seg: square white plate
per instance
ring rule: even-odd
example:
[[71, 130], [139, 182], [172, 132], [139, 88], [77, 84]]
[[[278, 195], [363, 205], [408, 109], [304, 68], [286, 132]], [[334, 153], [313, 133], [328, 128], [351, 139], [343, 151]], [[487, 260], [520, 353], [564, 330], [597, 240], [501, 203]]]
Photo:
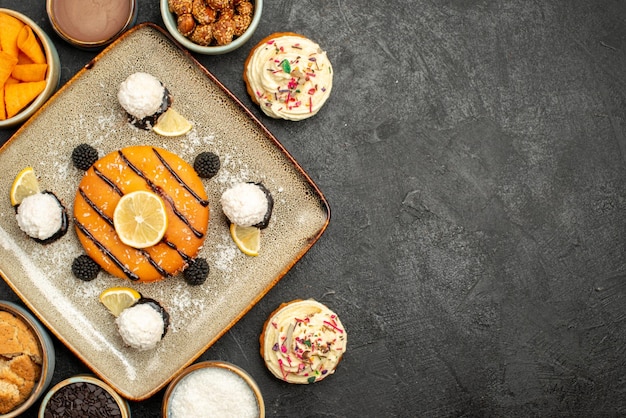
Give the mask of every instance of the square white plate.
[[[130, 30], [100, 54], [55, 94], [0, 150], [0, 165], [4, 172], [0, 182], [0, 234], [0, 275], [49, 329], [96, 374], [129, 400], [147, 399], [168, 383], [175, 374], [195, 360], [262, 298], [317, 241], [329, 223], [330, 211], [325, 198], [310, 178], [267, 129], [212, 75], [156, 25], [145, 23]], [[220, 156], [222, 167], [216, 178], [203, 180], [210, 200], [211, 216], [208, 235], [200, 256], [206, 258], [211, 268], [209, 278], [202, 286], [188, 286], [182, 277], [172, 277], [157, 283], [143, 284], [116, 278], [102, 272], [91, 282], [80, 281], [71, 274], [71, 261], [83, 252], [71, 221], [68, 234], [52, 244], [42, 245], [28, 238], [18, 227], [8, 196], [14, 176], [24, 167], [32, 165], [39, 178], [40, 186], [55, 193], [65, 205], [71, 218], [74, 196], [83, 172], [72, 166], [71, 155], [72, 149], [84, 141], [96, 148], [101, 156], [130, 145], [155, 145], [175, 152], [191, 164], [201, 151], [212, 151]], [[167, 138], [132, 127], [117, 100], [118, 85], [129, 75], [138, 71], [148, 72], [160, 79], [173, 95], [173, 107], [193, 123], [194, 127], [185, 137]], [[129, 286], [160, 302], [171, 315], [170, 329], [156, 349], [142, 352], [126, 347], [119, 336], [112, 316], [97, 299], [101, 291], [111, 286]], [[246, 256], [238, 250], [230, 237], [228, 225], [219, 205], [220, 194], [233, 184], [242, 181], [263, 182], [276, 200], [269, 227], [263, 231], [261, 254], [257, 257]]]

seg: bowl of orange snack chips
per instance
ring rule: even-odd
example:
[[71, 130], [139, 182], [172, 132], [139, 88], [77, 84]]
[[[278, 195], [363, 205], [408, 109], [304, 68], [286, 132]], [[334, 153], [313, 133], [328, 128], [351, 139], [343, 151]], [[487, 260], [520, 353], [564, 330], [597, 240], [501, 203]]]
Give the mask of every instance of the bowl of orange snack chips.
[[10, 128], [22, 123], [35, 113], [57, 89], [60, 79], [60, 65], [58, 53], [51, 40], [41, 28], [26, 16], [13, 10], [0, 8], [0, 128]]

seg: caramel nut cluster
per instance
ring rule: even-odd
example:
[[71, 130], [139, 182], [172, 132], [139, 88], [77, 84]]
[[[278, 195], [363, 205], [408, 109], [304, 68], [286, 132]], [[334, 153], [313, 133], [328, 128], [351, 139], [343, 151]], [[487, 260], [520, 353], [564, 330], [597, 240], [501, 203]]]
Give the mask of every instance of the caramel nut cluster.
[[223, 45], [229, 44], [234, 38], [242, 35], [251, 24], [254, 7], [250, 1], [242, 0], [168, 0], [169, 10], [177, 16], [177, 28], [180, 33], [195, 43], [202, 46]]

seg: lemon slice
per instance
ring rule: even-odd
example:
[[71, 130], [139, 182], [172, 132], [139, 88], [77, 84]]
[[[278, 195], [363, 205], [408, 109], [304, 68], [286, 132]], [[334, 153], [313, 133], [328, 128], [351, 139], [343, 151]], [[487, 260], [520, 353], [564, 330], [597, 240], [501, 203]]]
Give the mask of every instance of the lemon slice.
[[183, 135], [191, 130], [192, 126], [190, 122], [174, 109], [169, 107], [158, 119], [153, 128], [154, 132], [162, 136], [179, 136]]
[[134, 305], [141, 297], [140, 293], [133, 289], [128, 287], [113, 287], [103, 290], [99, 297], [100, 302], [107, 307], [107, 308], [116, 318], [125, 309]]
[[120, 239], [123, 243], [135, 248], [144, 248], [152, 246], [158, 243], [164, 236], [168, 224], [166, 211], [164, 203], [162, 199], [154, 193], [146, 191], [137, 191], [125, 195], [121, 198], [116, 207], [113, 216], [114, 228]]
[[230, 228], [231, 237], [240, 250], [245, 254], [251, 256], [258, 256], [260, 248], [260, 229], [252, 226], [250, 227], [240, 226], [233, 223]]
[[31, 195], [36, 194], [40, 192], [38, 181], [33, 168], [31, 167], [26, 167], [18, 173], [13, 182], [10, 192], [10, 197], [11, 205], [15, 206], [21, 203], [24, 198]]

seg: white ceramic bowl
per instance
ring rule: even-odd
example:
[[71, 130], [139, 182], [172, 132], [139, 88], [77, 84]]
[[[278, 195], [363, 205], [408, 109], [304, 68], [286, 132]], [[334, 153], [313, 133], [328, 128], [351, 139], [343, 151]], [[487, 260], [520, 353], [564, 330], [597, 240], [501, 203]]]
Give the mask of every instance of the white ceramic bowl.
[[0, 12], [5, 13], [14, 17], [31, 27], [31, 28], [41, 43], [45, 53], [48, 66], [48, 70], [46, 78], [46, 85], [43, 91], [26, 107], [20, 112], [14, 116], [4, 120], [0, 120], [0, 129], [13, 127], [24, 122], [34, 114], [48, 99], [56, 90], [59, 84], [60, 78], [60, 62], [58, 53], [53, 43], [46, 33], [34, 22], [26, 16], [13, 10], [0, 8]]
[[[194, 374], [197, 377], [203, 377], [215, 379], [210, 385], [207, 381], [202, 384], [198, 384], [198, 382], [189, 382], [189, 386], [192, 388], [195, 395], [204, 397], [206, 399], [212, 398], [213, 402], [218, 402], [222, 407], [226, 404], [233, 402], [238, 403], [244, 403], [239, 399], [223, 399], [219, 403], [218, 396], [219, 389], [215, 390], [212, 386], [226, 386], [230, 384], [234, 385], [239, 391], [242, 387], [244, 391], [249, 391], [247, 395], [251, 394], [256, 402], [257, 412], [257, 418], [265, 418], [265, 408], [263, 398], [259, 388], [250, 375], [242, 369], [230, 363], [223, 361], [203, 361], [192, 365], [186, 368], [171, 381], [166, 390], [163, 398], [162, 411], [163, 418], [180, 418], [185, 416], [184, 412], [177, 414], [172, 410], [173, 400], [178, 396], [183, 396], [186, 400], [190, 398], [190, 394], [182, 394], [178, 392], [183, 390], [183, 382]], [[218, 372], [218, 374], [211, 373], [204, 376], [197, 376], [204, 371], [212, 371], [206, 369], [212, 369]], [[235, 388], [232, 392], [224, 391], [221, 396], [234, 394]], [[206, 411], [208, 417], [215, 411]], [[225, 372], [228, 379], [224, 380], [225, 374], [220, 372]], [[232, 372], [232, 376], [227, 375]]]
[[[123, 399], [120, 395], [107, 384], [94, 376], [81, 374], [66, 379], [58, 383], [50, 389], [43, 399], [40, 406], [38, 416], [40, 418], [44, 418], [47, 406], [55, 396], [66, 396], [60, 391], [70, 391], [67, 395], [75, 395], [78, 390], [78, 385], [92, 385], [100, 388], [106, 393], [111, 401], [111, 405], [114, 403], [119, 410], [119, 418], [130, 418], [131, 414], [130, 407], [127, 401]], [[76, 409], [72, 406], [72, 411], [67, 411], [76, 413], [80, 412], [81, 404], [77, 403], [72, 403]], [[82, 398], [82, 404], [92, 405], [92, 400]], [[105, 406], [100, 403], [98, 406], [105, 409]], [[80, 390], [83, 394], [89, 392], [85, 390]], [[91, 397], [94, 392], [89, 390]], [[84, 416], [88, 415], [83, 412]]]
[[41, 348], [42, 354], [41, 376], [33, 389], [29, 398], [15, 409], [3, 415], [0, 415], [0, 418], [10, 418], [24, 416], [24, 413], [38, 400], [48, 387], [52, 379], [55, 367], [55, 351], [53, 343], [45, 328], [40, 324], [38, 320], [24, 308], [11, 302], [5, 301], [0, 301], [0, 311], [6, 311], [18, 318], [29, 327], [38, 340]]
[[263, 4], [263, 0], [249, 0], [253, 3], [254, 7], [252, 20], [247, 30], [239, 37], [235, 39], [230, 43], [222, 46], [202, 46], [193, 42], [181, 34], [177, 28], [177, 19], [175, 15], [169, 11], [168, 0], [160, 0], [160, 5], [161, 13], [165, 26], [174, 39], [189, 50], [200, 54], [211, 55], [217, 55], [231, 52], [237, 49], [247, 42], [252, 36], [259, 24], [261, 17]]

